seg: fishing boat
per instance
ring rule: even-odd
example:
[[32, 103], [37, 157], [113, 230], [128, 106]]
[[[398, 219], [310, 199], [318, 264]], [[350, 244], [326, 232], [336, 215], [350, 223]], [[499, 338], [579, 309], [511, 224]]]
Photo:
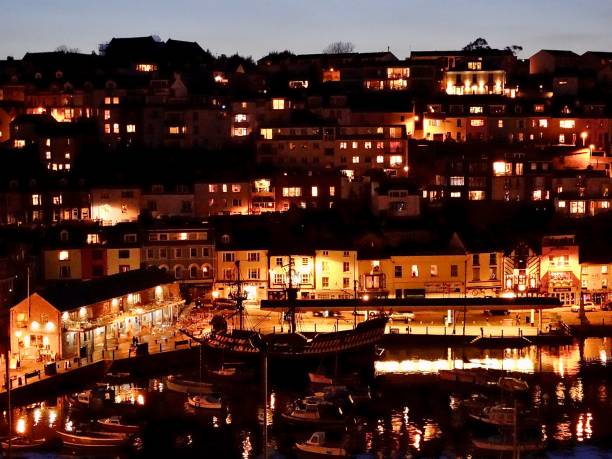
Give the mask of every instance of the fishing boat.
[[342, 442], [338, 441], [333, 441], [327, 436], [325, 432], [314, 432], [306, 442], [296, 442], [295, 449], [300, 453], [304, 453], [311, 457], [313, 456], [318, 457], [347, 457], [347, 452]]
[[528, 390], [529, 386], [527, 382], [522, 379], [513, 377], [501, 377], [498, 382], [498, 386], [503, 390], [510, 392], [523, 392]]
[[97, 424], [102, 430], [111, 432], [122, 433], [135, 433], [140, 431], [140, 426], [136, 425], [126, 424], [122, 422], [122, 418], [118, 416], [113, 416], [97, 420]]
[[167, 389], [177, 392], [189, 394], [212, 394], [214, 391], [213, 385], [209, 383], [202, 382], [184, 379], [177, 377], [179, 376], [171, 375], [167, 377], [166, 384]]
[[545, 448], [546, 444], [539, 439], [523, 439], [519, 438], [516, 442], [513, 441], [512, 436], [506, 435], [499, 435], [482, 439], [480, 438], [473, 438], [472, 442], [474, 446], [480, 449], [499, 452], [532, 452], [541, 450]]
[[255, 372], [251, 369], [246, 367], [238, 362], [230, 364], [222, 365], [220, 368], [208, 370], [208, 379], [220, 383], [232, 383], [241, 382], [253, 379], [255, 376]]
[[126, 444], [129, 437], [126, 433], [100, 432], [87, 432], [80, 434], [61, 431], [57, 431], [58, 436], [60, 437], [64, 445], [69, 447], [88, 448], [117, 448]]
[[341, 409], [333, 404], [314, 403], [301, 403], [299, 402], [294, 404], [293, 408], [289, 411], [281, 414], [281, 418], [286, 422], [293, 425], [304, 426], [313, 426], [329, 428], [338, 428], [342, 427], [346, 424], [347, 418], [343, 413]]
[[[45, 449], [49, 446], [48, 442], [45, 438], [35, 439], [29, 437], [17, 436], [12, 438], [11, 437], [10, 445], [10, 449], [16, 451], [20, 452], [33, 451]], [[1, 441], [2, 450], [6, 452], [9, 448], [9, 440], [6, 439]]]
[[218, 410], [222, 408], [222, 401], [220, 396], [210, 395], [203, 396], [188, 396], [188, 404], [195, 408], [211, 410]]

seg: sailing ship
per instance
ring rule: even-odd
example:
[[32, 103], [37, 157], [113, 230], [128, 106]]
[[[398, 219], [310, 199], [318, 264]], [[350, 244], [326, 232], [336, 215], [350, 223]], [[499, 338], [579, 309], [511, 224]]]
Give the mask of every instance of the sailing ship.
[[[236, 313], [239, 317], [239, 328], [230, 331], [226, 329], [214, 330], [206, 334], [202, 334], [203, 324], [195, 328], [181, 327], [181, 332], [200, 343], [209, 358], [231, 359], [241, 361], [258, 360], [265, 352], [271, 361], [311, 360], [316, 361], [329, 356], [338, 357], [349, 354], [370, 358], [374, 355], [356, 351], [374, 350], [375, 346], [383, 337], [388, 319], [384, 316], [371, 319], [356, 325], [355, 329], [317, 334], [311, 339], [295, 331], [295, 304], [287, 314], [291, 319], [291, 332], [263, 335], [258, 332], [244, 329], [244, 303], [247, 298], [240, 276], [239, 262], [236, 261], [237, 279], [233, 284], [236, 289], [229, 295], [236, 305]], [[288, 298], [295, 300], [298, 290], [291, 285], [287, 288]]]

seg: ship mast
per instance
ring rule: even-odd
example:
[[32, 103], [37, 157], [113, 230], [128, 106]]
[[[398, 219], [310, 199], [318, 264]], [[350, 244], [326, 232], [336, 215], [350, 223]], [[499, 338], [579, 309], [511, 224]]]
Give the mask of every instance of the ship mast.
[[244, 329], [244, 302], [248, 297], [247, 293], [243, 290], [242, 286], [243, 282], [240, 276], [240, 260], [235, 261], [237, 273], [237, 279], [235, 283], [236, 289], [230, 293], [229, 297], [236, 302], [236, 309], [239, 314], [239, 329], [242, 330]]
[[289, 259], [288, 273], [289, 281], [288, 286], [286, 290], [286, 294], [288, 302], [288, 313], [290, 317], [290, 333], [297, 333], [296, 324], [295, 309], [297, 297], [297, 293], [299, 288], [293, 286], [293, 258], [290, 254]]

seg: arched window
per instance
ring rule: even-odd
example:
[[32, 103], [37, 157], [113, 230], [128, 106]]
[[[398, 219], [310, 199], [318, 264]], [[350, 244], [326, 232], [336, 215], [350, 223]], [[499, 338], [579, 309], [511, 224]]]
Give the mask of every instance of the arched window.
[[208, 264], [203, 264], [201, 270], [202, 268], [202, 277], [205, 278], [209, 279], [213, 277], [213, 271], [212, 266]]
[[181, 265], [176, 265], [174, 268], [175, 278], [178, 279], [182, 279], [184, 274], [184, 267]]
[[197, 265], [191, 265], [189, 268], [189, 274], [191, 279], [193, 279], [198, 278], [199, 270]]

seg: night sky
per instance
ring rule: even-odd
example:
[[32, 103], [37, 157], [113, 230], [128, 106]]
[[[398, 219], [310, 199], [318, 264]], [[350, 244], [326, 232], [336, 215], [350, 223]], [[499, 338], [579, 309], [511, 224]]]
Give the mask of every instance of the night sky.
[[20, 0], [13, 2], [6, 1], [0, 13], [0, 59], [10, 55], [20, 59], [26, 51], [50, 51], [62, 45], [88, 52], [98, 49], [98, 44], [116, 37], [159, 35], [164, 41], [168, 38], [196, 41], [216, 54], [237, 52], [259, 58], [271, 50], [289, 49], [298, 53], [319, 52], [329, 43], [337, 40], [352, 41], [358, 51], [379, 51], [389, 47], [400, 59], [408, 56], [411, 50], [428, 49], [458, 49], [479, 36], [485, 37], [494, 48], [517, 44], [526, 48], [519, 56], [526, 58], [539, 49], [570, 49], [580, 52], [587, 50], [612, 50], [612, 36], [609, 27], [612, 22], [612, 1], [608, 0], [381, 0], [153, 0]]

